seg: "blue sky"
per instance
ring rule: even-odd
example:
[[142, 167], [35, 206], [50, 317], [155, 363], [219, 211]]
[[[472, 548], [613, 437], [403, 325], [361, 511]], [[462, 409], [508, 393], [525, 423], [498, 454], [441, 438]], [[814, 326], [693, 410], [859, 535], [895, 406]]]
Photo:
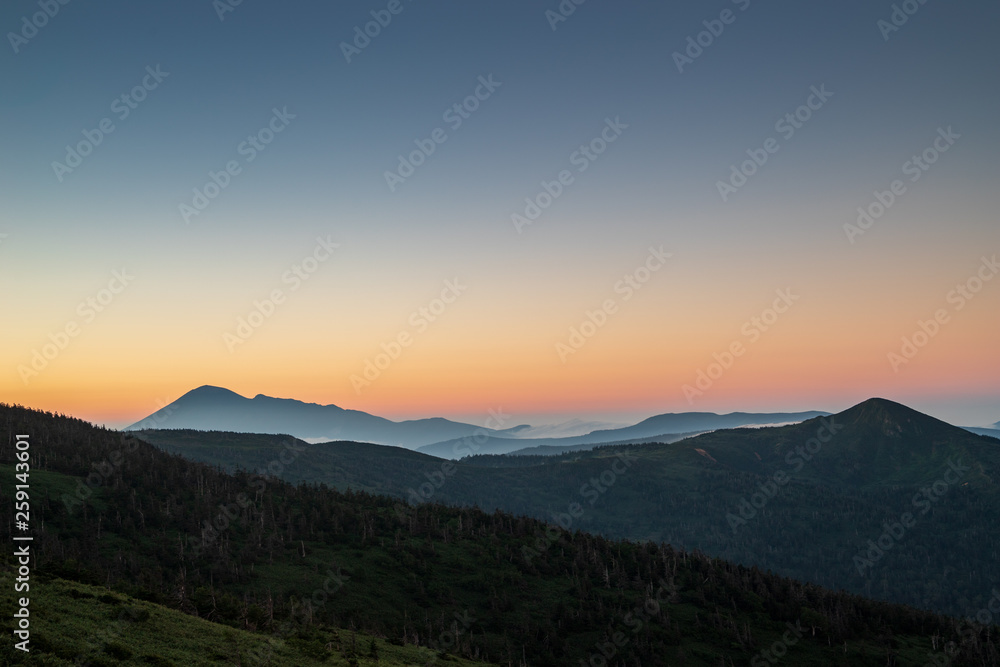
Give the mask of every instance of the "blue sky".
[[[214, 2], [13, 2], [0, 9], [0, 65], [4, 207], [0, 217], [0, 266], [7, 311], [20, 320], [6, 347], [4, 393], [38, 407], [59, 407], [118, 423], [145, 414], [155, 397], [172, 398], [201, 383], [299, 397], [396, 416], [436, 413], [471, 418], [502, 402], [534, 415], [613, 418], [691, 409], [681, 390], [777, 288], [797, 284], [813, 295], [799, 318], [749, 365], [729, 373], [698, 408], [835, 409], [880, 392], [943, 416], [986, 423], [1000, 419], [996, 373], [1000, 360], [985, 331], [997, 325], [998, 284], [899, 374], [885, 356], [987, 254], [997, 251], [998, 5], [982, 2], [926, 2], [891, 33], [893, 2], [618, 2], [587, 0], [552, 28], [558, 2], [400, 2], [390, 22], [348, 63], [341, 47], [390, 2], [269, 2], [246, 0], [222, 14]], [[343, 253], [235, 358], [221, 336], [286, 269], [328, 233], [342, 244]], [[653, 244], [673, 251], [675, 264], [568, 364], [561, 364], [552, 347]], [[349, 379], [449, 277], [462, 276], [476, 287], [365, 394], [354, 393]], [[139, 273], [135, 285], [39, 377], [26, 385], [17, 371], [114, 268], [127, 265]], [[901, 165], [950, 126], [961, 138], [870, 232], [849, 244], [842, 226], [901, 174]], [[627, 127], [533, 224], [517, 232], [510, 219], [571, 163], [580, 146], [599, 136], [608, 118]], [[781, 147], [725, 202], [716, 185], [771, 136]], [[448, 139], [392, 192], [384, 174], [441, 127]], [[203, 212], [186, 220], [179, 210], [232, 160], [240, 169]], [[52, 166], [107, 118], [116, 126], [71, 173], [56, 174]], [[833, 93], [790, 138], [782, 137], [774, 125], [822, 86]], [[443, 114], [476, 92], [481, 76], [500, 83], [456, 129]], [[250, 163], [239, 147], [269, 124], [276, 108], [288, 124]], [[143, 83], [149, 68], [168, 73], [124, 119], [114, 101]], [[850, 356], [856, 382], [823, 383], [824, 363]], [[679, 73], [675, 56], [701, 33], [705, 48]], [[47, 6], [59, 10], [34, 33], [23, 24]], [[798, 373], [773, 370], [788, 361], [788, 339], [801, 354]], [[447, 377], [429, 393], [420, 387], [427, 372]], [[73, 398], [84, 391], [99, 397], [94, 404]]]

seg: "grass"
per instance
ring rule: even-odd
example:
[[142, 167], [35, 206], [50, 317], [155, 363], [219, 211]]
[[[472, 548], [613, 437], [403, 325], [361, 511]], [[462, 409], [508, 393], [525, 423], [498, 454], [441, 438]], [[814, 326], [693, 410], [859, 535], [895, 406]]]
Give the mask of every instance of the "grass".
[[[352, 643], [356, 647], [357, 665], [387, 667], [444, 663], [458, 667], [486, 665], [452, 656], [438, 658], [436, 653], [427, 648], [397, 645], [374, 637], [379, 661], [369, 657], [372, 636], [341, 629], [322, 629], [283, 638], [255, 633], [218, 624], [99, 587], [53, 578], [34, 577], [31, 582], [30, 598], [31, 628], [30, 654], [14, 649], [9, 639], [0, 650], [0, 664], [15, 664], [56, 666], [85, 664], [94, 667], [109, 665], [143, 665], [188, 667], [215, 665], [275, 667], [348, 666]], [[13, 572], [3, 567], [1, 580], [3, 609], [14, 609]]]

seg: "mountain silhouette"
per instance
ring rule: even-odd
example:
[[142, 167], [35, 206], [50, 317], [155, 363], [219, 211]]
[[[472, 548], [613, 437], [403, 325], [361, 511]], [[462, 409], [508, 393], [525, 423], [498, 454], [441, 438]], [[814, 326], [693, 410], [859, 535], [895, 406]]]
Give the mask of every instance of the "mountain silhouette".
[[[518, 440], [502, 435], [479, 439], [476, 443], [475, 454], [507, 454], [530, 448], [530, 453], [541, 453], [556, 454], [588, 446], [634, 442], [649, 442], [661, 437], [665, 441], [674, 441], [679, 434], [687, 435], [720, 429], [793, 423], [829, 414], [821, 411], [809, 411], [790, 413], [753, 413], [737, 412], [721, 415], [709, 412], [667, 413], [648, 418], [634, 425], [615, 429], [602, 429], [580, 436], [557, 438], [543, 438]], [[460, 439], [430, 444], [419, 448], [424, 453], [445, 458], [460, 458], [463, 453], [468, 453], [469, 445]], [[552, 448], [549, 452], [539, 451], [538, 447]]]
[[[688, 450], [700, 449], [710, 456], [718, 466], [731, 470], [765, 474], [776, 469], [794, 468], [797, 476], [819, 483], [858, 486], [874, 485], [915, 484], [934, 480], [951, 461], [977, 462], [974, 470], [981, 470], [981, 463], [1000, 464], [1000, 448], [994, 446], [996, 442], [889, 400], [872, 398], [837, 414], [783, 427], [760, 429], [739, 429], [713, 432], [684, 441]], [[966, 481], [978, 479], [974, 473]]]
[[124, 430], [161, 429], [188, 429], [289, 435], [307, 440], [352, 440], [412, 448], [446, 439], [463, 438], [475, 435], [501, 435], [508, 432], [485, 428], [440, 418], [421, 419], [396, 422], [360, 411], [344, 409], [334, 405], [323, 405], [290, 399], [273, 398], [260, 394], [251, 399], [224, 388], [206, 385], [189, 392], [153, 414], [129, 426]]
[[742, 426], [795, 422], [825, 414], [817, 411], [794, 413], [732, 413], [725, 415], [710, 413], [686, 413], [658, 415], [631, 426], [593, 431], [584, 435], [554, 438], [532, 438], [530, 425], [512, 425], [506, 428], [487, 428], [441, 418], [429, 418], [397, 422], [360, 411], [290, 399], [276, 398], [259, 394], [250, 399], [226, 388], [204, 385], [185, 394], [167, 406], [129, 426], [124, 430], [165, 429], [185, 429], [270, 434], [286, 434], [311, 442], [345, 440], [420, 449], [424, 453], [445, 458], [459, 458], [458, 452], [469, 453], [469, 438], [475, 437], [475, 453], [506, 453], [527, 447], [589, 445]]

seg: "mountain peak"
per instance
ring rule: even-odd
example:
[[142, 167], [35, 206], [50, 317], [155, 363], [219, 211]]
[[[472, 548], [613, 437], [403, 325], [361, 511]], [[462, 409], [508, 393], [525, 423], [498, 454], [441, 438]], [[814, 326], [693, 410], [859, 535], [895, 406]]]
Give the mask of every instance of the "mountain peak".
[[184, 394], [181, 399], [187, 398], [208, 399], [218, 399], [223, 398], [230, 399], [235, 398], [244, 399], [246, 398], [226, 388], [210, 385], [203, 385]]
[[[413, 448], [437, 442], [479, 434], [482, 429], [474, 425], [455, 422], [442, 418], [422, 419], [396, 422], [361, 411], [345, 409], [335, 405], [322, 405], [289, 398], [279, 398], [258, 394], [252, 399], [222, 387], [204, 385], [190, 391], [145, 419], [128, 426], [125, 430], [148, 429], [186, 429], [268, 434], [289, 434], [302, 439], [325, 440], [348, 440]], [[499, 432], [486, 429], [491, 434]]]
[[866, 426], [891, 437], [900, 437], [924, 433], [941, 428], [955, 428], [947, 423], [896, 402], [882, 398], [871, 398], [848, 409], [838, 415], [837, 420], [847, 424]]
[[887, 399], [879, 397], [872, 397], [854, 406], [854, 408], [860, 408], [875, 409], [893, 411], [898, 411], [917, 412], [903, 404]]

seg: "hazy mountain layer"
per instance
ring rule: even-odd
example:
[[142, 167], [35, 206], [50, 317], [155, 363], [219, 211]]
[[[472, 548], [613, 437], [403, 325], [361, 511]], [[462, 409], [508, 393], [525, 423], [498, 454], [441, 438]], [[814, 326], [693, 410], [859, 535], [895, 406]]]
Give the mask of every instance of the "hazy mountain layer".
[[491, 436], [481, 436], [471, 443], [461, 438], [431, 444], [418, 448], [422, 452], [443, 458], [457, 459], [472, 454], [508, 454], [527, 447], [565, 447], [627, 442], [641, 442], [659, 438], [665, 441], [675, 440], [666, 436], [756, 425], [795, 423], [829, 414], [824, 412], [810, 411], [795, 413], [731, 413], [723, 415], [699, 412], [683, 413], [670, 413], [651, 417], [635, 425], [623, 428], [595, 431], [586, 435], [572, 437], [535, 439], [530, 444], [514, 441], [505, 435]]
[[[389, 493], [413, 502], [436, 501], [521, 513], [551, 521], [563, 521], [573, 502], [585, 509], [569, 525], [615, 538], [663, 541], [827, 586], [961, 615], [974, 613], [989, 601], [992, 589], [1000, 584], [1000, 502], [996, 482], [1000, 461], [1000, 444], [888, 401], [873, 399], [839, 414], [784, 427], [717, 431], [673, 443], [604, 448], [555, 456], [476, 456], [454, 463], [403, 451], [348, 443], [327, 443], [304, 452], [300, 464], [281, 471], [286, 478]], [[234, 446], [218, 434], [187, 434], [182, 438], [164, 432], [141, 435], [172, 450], [216, 464], [238, 463], [254, 470], [279, 452], [278, 443]], [[900, 531], [904, 513], [916, 522]], [[890, 549], [872, 549], [881, 540]]]
[[215, 430], [254, 433], [289, 434], [304, 439], [354, 440], [412, 448], [446, 439], [460, 438], [475, 434], [501, 435], [506, 432], [437, 418], [395, 422], [360, 411], [344, 409], [334, 405], [322, 405], [258, 395], [251, 400], [224, 388], [204, 386], [190, 392], [146, 418], [126, 428], [132, 430], [146, 428]]
[[[753, 424], [794, 422], [826, 413], [733, 414], [691, 413], [659, 415], [630, 427], [594, 431], [582, 436], [537, 439], [526, 437], [534, 431], [532, 426], [506, 423], [509, 418], [501, 413], [492, 413], [484, 417], [483, 427], [439, 418], [420, 419], [397, 422], [356, 410], [259, 395], [249, 399], [227, 389], [205, 385], [191, 391], [146, 418], [129, 426], [125, 430], [156, 429], [188, 429], [270, 434], [286, 434], [312, 442], [327, 440], [348, 440], [406, 447], [412, 449], [431, 446], [427, 453], [445, 458], [460, 458], [452, 453], [458, 441], [474, 436], [480, 446], [475, 453], [504, 453], [524, 448], [544, 445], [561, 446], [641, 439], [672, 433], [699, 431]], [[538, 432], [555, 429], [580, 428], [582, 423], [568, 423], [551, 427], [539, 427]]]

